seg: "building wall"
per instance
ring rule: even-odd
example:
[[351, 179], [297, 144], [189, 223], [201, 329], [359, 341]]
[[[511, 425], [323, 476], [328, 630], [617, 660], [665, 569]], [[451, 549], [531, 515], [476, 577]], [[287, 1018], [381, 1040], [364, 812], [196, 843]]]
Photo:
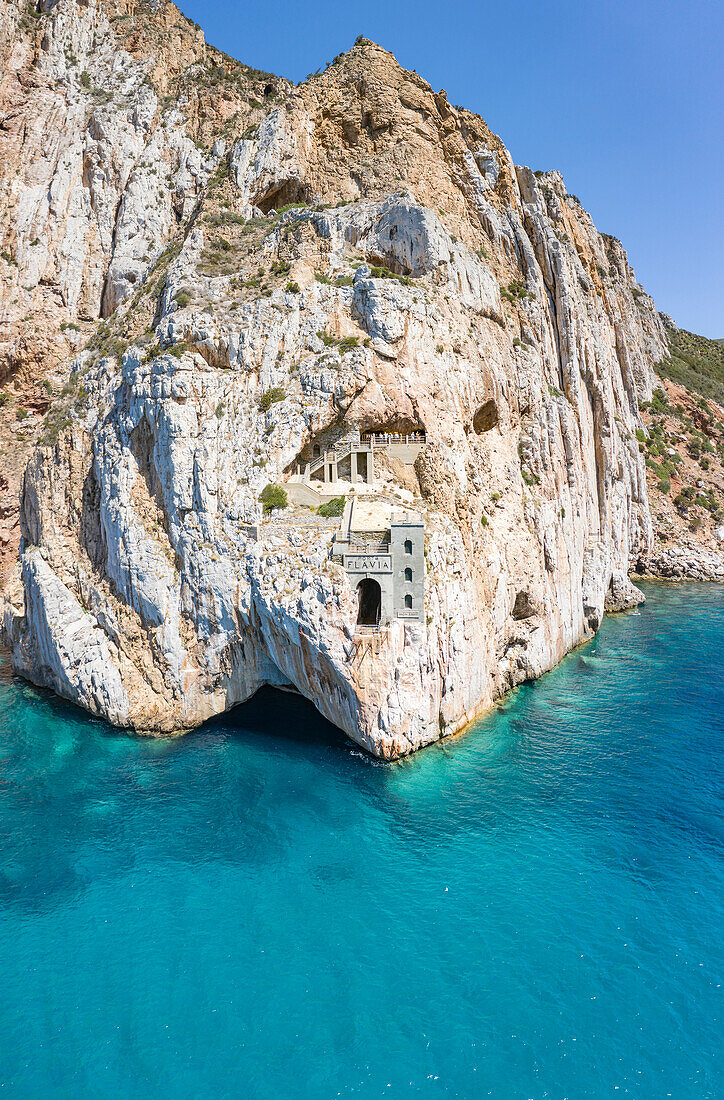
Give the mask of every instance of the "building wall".
[[390, 456], [398, 459], [407, 465], [413, 466], [420, 452], [425, 448], [425, 443], [393, 443], [383, 447], [375, 448], [380, 452], [384, 451]]
[[[395, 522], [393, 518], [390, 530], [390, 547], [392, 562], [393, 596], [393, 618], [416, 621], [425, 621], [424, 596], [424, 578], [425, 570], [424, 547], [424, 523]], [[412, 607], [408, 608], [405, 602], [405, 595], [412, 598]], [[407, 569], [411, 570], [412, 580], [406, 580]], [[410, 544], [411, 552], [407, 552], [406, 543]]]
[[351, 585], [356, 595], [358, 583], [365, 578], [372, 578], [380, 584], [381, 592], [381, 607], [380, 624], [389, 623], [394, 616], [393, 569], [391, 554], [366, 554], [344, 553], [344, 568], [348, 574]]
[[[356, 594], [359, 582], [365, 578], [371, 578], [379, 583], [381, 591], [380, 625], [384, 625], [396, 619], [425, 622], [424, 591], [425, 560], [424, 555], [424, 524], [401, 518], [393, 519], [390, 528], [390, 538], [389, 553], [343, 552], [343, 563], [353, 590]], [[411, 608], [407, 606], [405, 597], [410, 597], [412, 604]], [[409, 569], [411, 578], [406, 577]]]

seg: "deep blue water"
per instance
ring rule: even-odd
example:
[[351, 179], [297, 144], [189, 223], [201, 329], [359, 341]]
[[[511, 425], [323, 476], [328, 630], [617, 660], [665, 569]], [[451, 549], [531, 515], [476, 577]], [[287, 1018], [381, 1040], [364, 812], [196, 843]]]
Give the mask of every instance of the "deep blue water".
[[264, 690], [251, 704], [181, 740], [133, 740], [16, 680], [0, 680], [0, 1087], [5, 1095], [28, 1097], [444, 1097], [695, 1098], [724, 1096], [721, 1060], [724, 903], [723, 740], [724, 586], [649, 586], [643, 612], [607, 618], [597, 638], [536, 684], [527, 685], [471, 732], [390, 767], [372, 763], [299, 699]]

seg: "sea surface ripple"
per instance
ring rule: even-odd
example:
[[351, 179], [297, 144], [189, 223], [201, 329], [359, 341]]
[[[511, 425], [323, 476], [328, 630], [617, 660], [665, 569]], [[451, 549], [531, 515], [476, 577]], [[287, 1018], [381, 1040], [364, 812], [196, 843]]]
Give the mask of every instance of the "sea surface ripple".
[[129, 738], [44, 693], [0, 672], [0, 1085], [5, 1095], [25, 1097], [235, 1097], [264, 1098], [391, 1097], [716, 1098], [724, 1096], [721, 1060], [724, 904], [723, 731], [724, 586], [647, 584], [643, 610], [607, 618], [597, 638], [536, 683], [524, 686], [468, 733], [392, 766], [372, 762], [300, 699], [265, 689], [250, 703], [182, 740]]

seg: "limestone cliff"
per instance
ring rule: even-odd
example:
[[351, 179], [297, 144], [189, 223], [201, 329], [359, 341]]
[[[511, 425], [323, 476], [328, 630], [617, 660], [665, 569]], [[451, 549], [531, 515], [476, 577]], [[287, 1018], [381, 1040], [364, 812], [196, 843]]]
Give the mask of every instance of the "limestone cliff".
[[154, 259], [191, 212], [232, 136], [266, 116], [270, 103], [287, 91], [288, 83], [242, 65], [206, 46], [202, 32], [169, 3], [87, 3], [47, 0], [37, 3], [0, 0], [0, 368], [2, 471], [0, 478], [0, 584], [4, 565], [16, 555], [20, 536], [16, 504], [22, 472], [46, 411], [67, 380], [68, 359], [85, 344], [99, 317], [108, 316], [146, 275]]
[[[209, 54], [201, 35], [170, 4], [112, 9], [62, 0], [37, 17], [9, 3], [3, 103], [17, 102], [14, 148], [27, 178], [5, 178], [3, 304], [10, 321], [4, 368], [9, 373], [25, 333], [24, 310], [47, 317], [34, 346], [58, 365], [71, 356], [68, 378], [49, 410], [23, 481], [21, 558], [8, 590], [4, 630], [18, 671], [120, 725], [156, 733], [187, 729], [249, 697], [263, 683], [293, 685], [357, 742], [390, 759], [456, 730], [513, 685], [543, 672], [599, 627], [604, 611], [639, 601], [627, 573], [653, 546], [638, 407], [653, 397], [653, 364], [667, 353], [662, 322], [615, 239], [601, 235], [559, 175], [514, 166], [505, 147], [480, 118], [452, 104], [366, 39], [298, 88]], [[347, 576], [329, 555], [335, 524], [298, 507], [257, 525], [259, 495], [268, 484], [284, 484], [309, 446], [347, 429], [425, 431], [427, 443], [413, 470], [387, 465], [380, 488], [389, 499], [415, 503], [426, 523], [426, 606], [424, 623], [396, 622], [367, 638], [356, 629], [357, 603]], [[33, 49], [33, 88], [20, 88]]]

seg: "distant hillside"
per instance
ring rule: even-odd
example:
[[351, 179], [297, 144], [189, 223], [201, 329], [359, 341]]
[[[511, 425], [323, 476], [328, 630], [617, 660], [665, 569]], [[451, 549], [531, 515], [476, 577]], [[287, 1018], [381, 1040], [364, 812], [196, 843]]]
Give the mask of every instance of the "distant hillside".
[[681, 329], [668, 329], [667, 336], [670, 352], [669, 357], [656, 364], [655, 369], [660, 376], [667, 378], [718, 402], [724, 405], [724, 339], [712, 340]]

